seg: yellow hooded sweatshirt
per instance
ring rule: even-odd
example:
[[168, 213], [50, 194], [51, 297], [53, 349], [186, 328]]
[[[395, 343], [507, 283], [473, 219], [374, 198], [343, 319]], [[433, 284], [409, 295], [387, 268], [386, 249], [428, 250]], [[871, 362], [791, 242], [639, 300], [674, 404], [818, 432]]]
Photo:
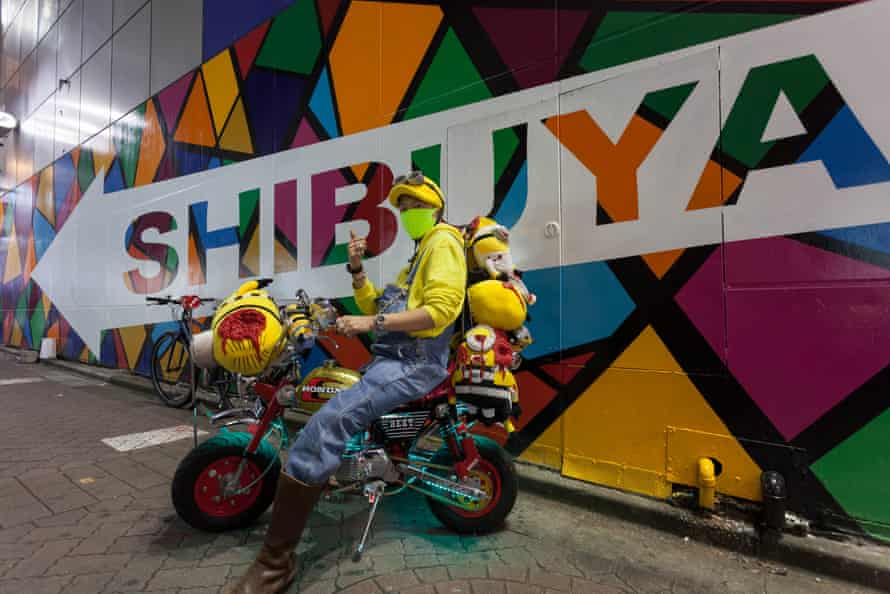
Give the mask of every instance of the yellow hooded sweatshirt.
[[[410, 333], [413, 337], [424, 338], [438, 336], [457, 319], [462, 310], [465, 296], [467, 272], [463, 238], [459, 230], [449, 224], [439, 223], [423, 237], [415, 253], [420, 259], [415, 277], [408, 291], [407, 309], [411, 310], [422, 306], [429, 313], [434, 323], [434, 328]], [[365, 315], [377, 314], [376, 299], [383, 293], [382, 289], [377, 289], [368, 278], [361, 288], [354, 291], [356, 303]], [[405, 289], [410, 263], [398, 275], [396, 284]]]

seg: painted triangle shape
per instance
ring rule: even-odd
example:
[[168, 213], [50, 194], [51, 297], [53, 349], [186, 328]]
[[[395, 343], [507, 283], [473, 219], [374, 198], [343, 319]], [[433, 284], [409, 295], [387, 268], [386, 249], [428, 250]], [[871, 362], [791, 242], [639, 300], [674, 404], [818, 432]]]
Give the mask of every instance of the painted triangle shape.
[[3, 277], [3, 282], [6, 283], [15, 278], [21, 274], [21, 263], [18, 243], [15, 232], [15, 226], [9, 236], [8, 246], [7, 251], [6, 264]]
[[335, 138], [339, 135], [328, 73], [328, 69], [324, 67], [309, 102], [310, 108], [322, 125], [329, 138]]
[[253, 153], [253, 147], [250, 135], [250, 132], [244, 109], [242, 100], [240, 98], [235, 105], [225, 129], [220, 140], [220, 148], [244, 153]]
[[212, 147], [216, 145], [216, 141], [206, 96], [203, 78], [199, 75], [196, 80], [184, 109], [174, 137], [176, 141], [197, 145]]
[[327, 35], [330, 31], [337, 13], [342, 4], [342, 0], [317, 0], [317, 6], [318, 12], [321, 19], [324, 36]]
[[181, 110], [191, 83], [194, 76], [194, 72], [190, 72], [178, 80], [170, 85], [159, 93], [158, 100], [168, 132], [175, 128], [179, 114]]
[[266, 21], [243, 37], [235, 44], [235, 51], [237, 58], [239, 70], [242, 79], [246, 78], [255, 60], [260, 47], [265, 37], [271, 21]]
[[319, 141], [318, 136], [306, 118], [304, 118], [300, 123], [296, 134], [290, 148], [294, 148], [310, 145]]
[[685, 250], [681, 248], [667, 251], [644, 254], [641, 256], [647, 265], [658, 278], [662, 279], [667, 272], [682, 254]]
[[522, 89], [551, 82], [555, 79], [559, 68], [586, 21], [589, 10], [568, 10], [556, 11], [550, 8], [505, 8], [477, 7], [473, 12], [482, 28], [486, 31], [498, 54]]
[[777, 100], [763, 133], [761, 141], [763, 143], [806, 134], [807, 131], [783, 90], [780, 90]]

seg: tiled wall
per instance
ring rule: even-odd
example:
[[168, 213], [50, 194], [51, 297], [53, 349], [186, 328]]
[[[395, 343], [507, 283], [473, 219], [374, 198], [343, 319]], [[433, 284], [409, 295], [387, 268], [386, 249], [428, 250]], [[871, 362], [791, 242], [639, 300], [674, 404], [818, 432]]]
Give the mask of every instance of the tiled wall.
[[79, 144], [87, 142], [134, 107], [202, 61], [203, 0], [2, 0], [2, 60], [0, 64], [0, 106], [20, 120], [20, 128], [0, 141], [0, 188], [11, 188]]

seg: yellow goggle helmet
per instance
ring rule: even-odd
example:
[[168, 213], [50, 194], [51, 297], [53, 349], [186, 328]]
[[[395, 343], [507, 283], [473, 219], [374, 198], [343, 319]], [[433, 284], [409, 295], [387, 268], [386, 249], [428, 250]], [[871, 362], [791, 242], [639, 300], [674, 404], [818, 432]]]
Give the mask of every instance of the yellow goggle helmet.
[[229, 371], [247, 376], [254, 376], [259, 374], [278, 358], [286, 344], [286, 330], [279, 317], [278, 307], [266, 291], [259, 288], [257, 281], [248, 281], [220, 304], [215, 313], [211, 325], [213, 340], [213, 358], [221, 366]]
[[419, 171], [412, 171], [411, 173], [394, 178], [393, 185], [388, 195], [388, 200], [392, 206], [398, 208], [398, 199], [403, 195], [407, 195], [436, 208], [444, 208], [444, 195], [441, 189], [436, 182]]

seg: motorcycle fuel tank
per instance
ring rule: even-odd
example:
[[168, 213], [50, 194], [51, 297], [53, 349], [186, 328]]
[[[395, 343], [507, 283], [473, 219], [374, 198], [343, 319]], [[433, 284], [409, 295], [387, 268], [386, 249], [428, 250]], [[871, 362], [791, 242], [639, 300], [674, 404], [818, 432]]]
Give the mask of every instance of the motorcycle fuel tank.
[[338, 366], [335, 361], [330, 360], [313, 370], [306, 376], [297, 389], [297, 395], [300, 408], [312, 413], [316, 412], [321, 406], [341, 391], [351, 387], [360, 379], [361, 375], [353, 370]]

